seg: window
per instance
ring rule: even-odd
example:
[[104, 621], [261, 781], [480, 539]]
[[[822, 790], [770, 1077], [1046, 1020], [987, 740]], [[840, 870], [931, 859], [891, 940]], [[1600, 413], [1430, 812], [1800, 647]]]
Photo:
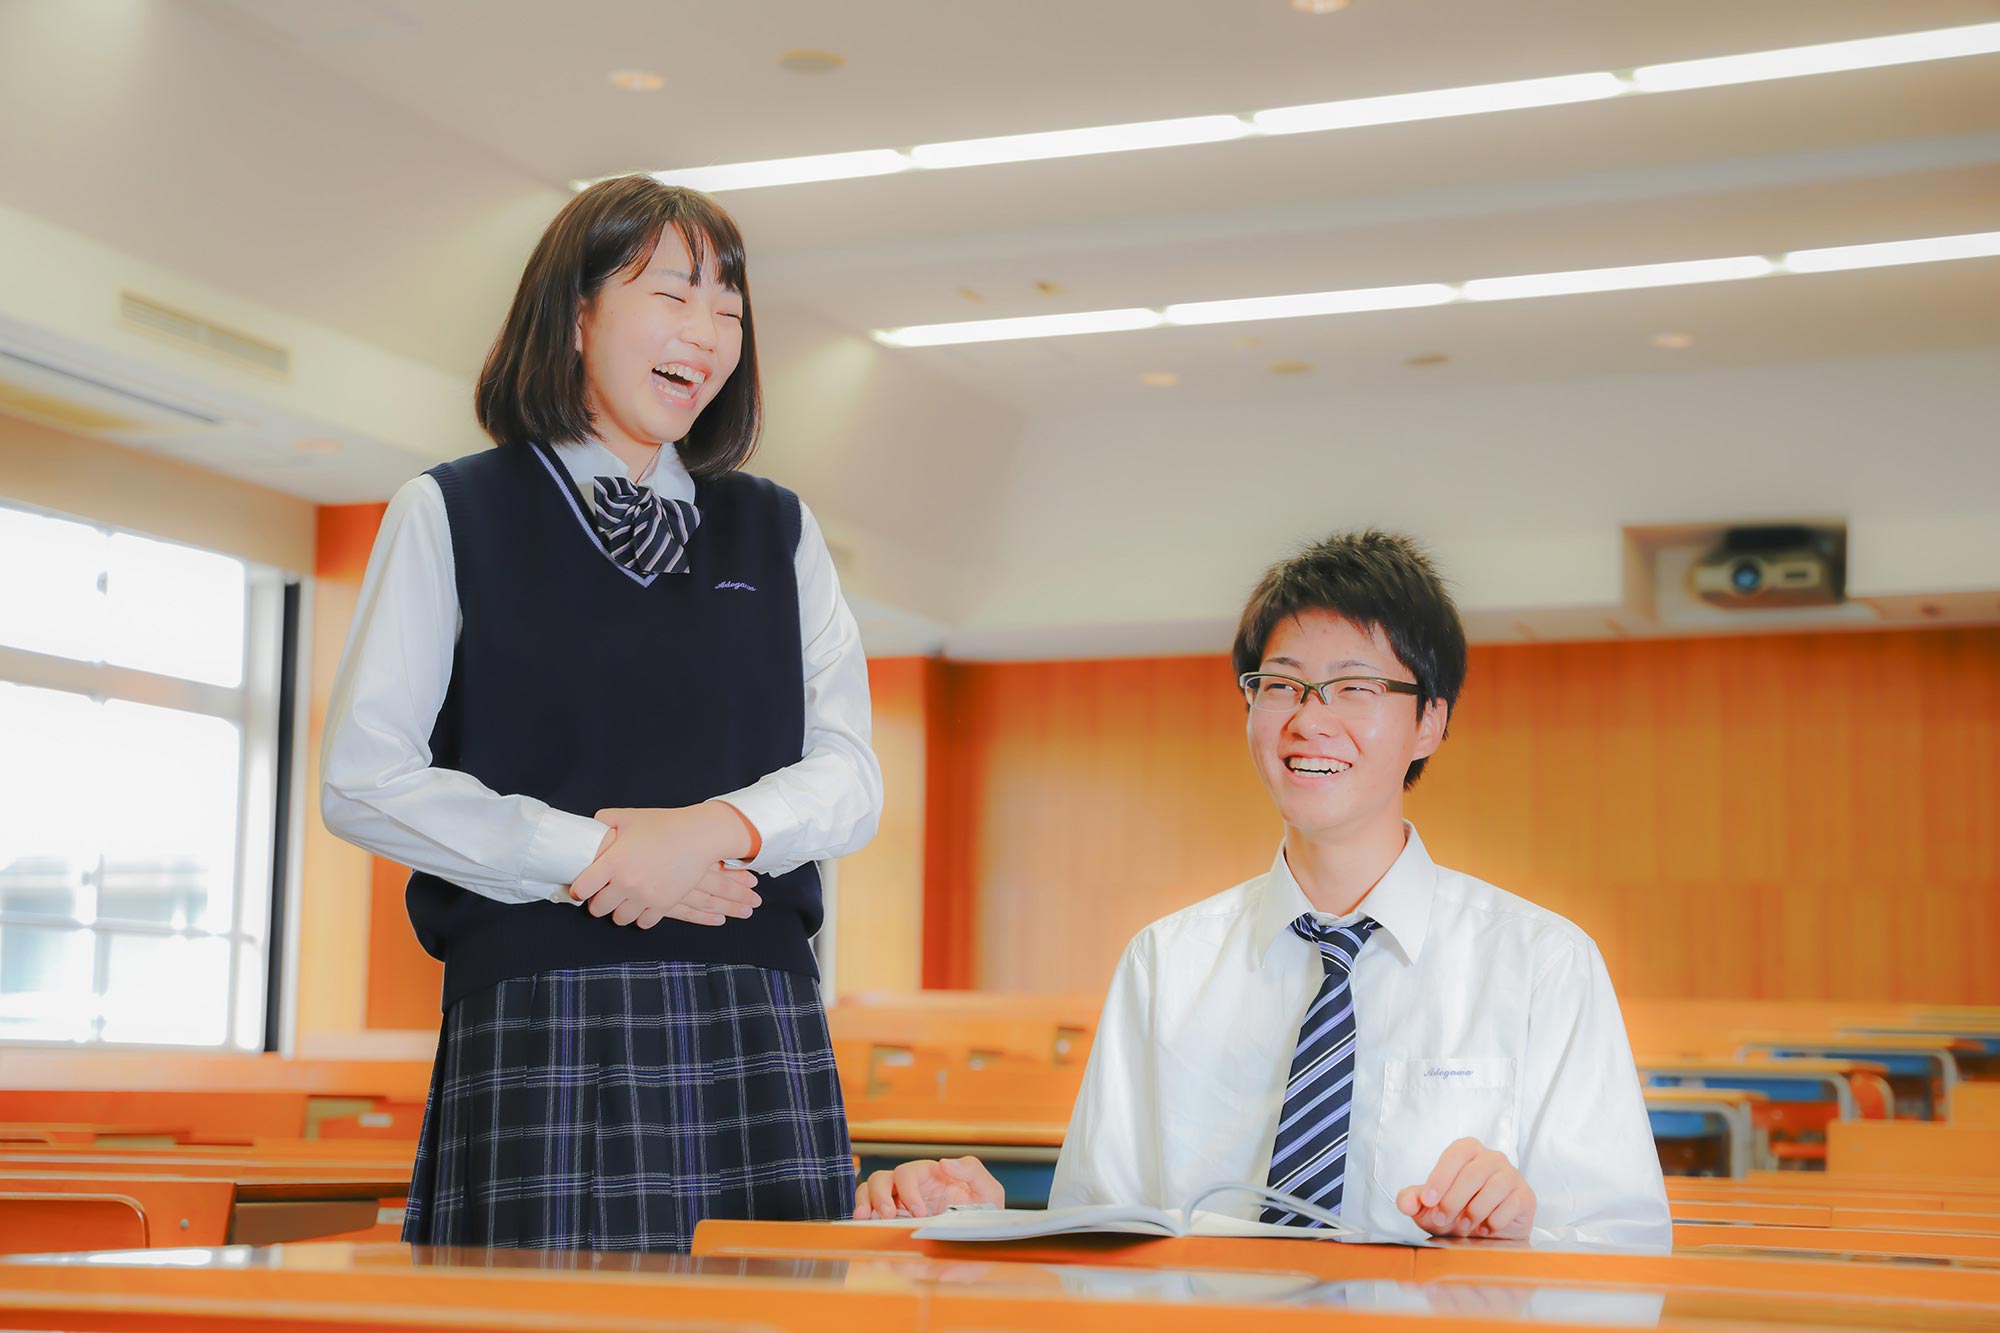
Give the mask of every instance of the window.
[[0, 506], [0, 1040], [161, 1044], [258, 1049], [263, 1044], [276, 796], [281, 575], [232, 558], [51, 515]]

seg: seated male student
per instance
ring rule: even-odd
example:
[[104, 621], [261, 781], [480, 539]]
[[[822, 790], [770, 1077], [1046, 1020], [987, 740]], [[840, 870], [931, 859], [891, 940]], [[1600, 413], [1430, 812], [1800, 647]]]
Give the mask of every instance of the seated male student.
[[[1406, 537], [1371, 532], [1334, 536], [1271, 568], [1248, 601], [1234, 643], [1251, 758], [1285, 828], [1270, 871], [1147, 926], [1129, 945], [1116, 969], [1054, 1177], [1050, 1206], [1133, 1202], [1175, 1209], [1216, 1183], [1261, 1183], [1339, 1214], [1344, 1224], [1387, 1237], [1463, 1236], [1655, 1247], [1670, 1243], [1669, 1213], [1654, 1144], [1613, 988], [1594, 942], [1566, 919], [1433, 860], [1403, 813], [1404, 795], [1442, 742], [1465, 675], [1467, 648], [1457, 611], [1428, 558]], [[1003, 1189], [975, 1157], [906, 1163], [860, 1184], [855, 1216], [932, 1215], [957, 1202], [1003, 1203]], [[1319, 1224], [1248, 1194], [1218, 1196], [1208, 1207], [1287, 1224]]]

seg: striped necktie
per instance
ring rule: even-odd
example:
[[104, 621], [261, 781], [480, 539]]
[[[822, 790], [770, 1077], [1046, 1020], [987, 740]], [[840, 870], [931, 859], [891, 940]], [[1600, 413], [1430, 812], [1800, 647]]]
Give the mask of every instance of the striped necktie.
[[690, 572], [686, 549], [701, 518], [693, 503], [659, 497], [651, 488], [642, 487], [625, 477], [598, 477], [595, 482], [596, 526], [612, 559], [639, 574]]
[[[1348, 973], [1377, 922], [1365, 916], [1348, 926], [1325, 926], [1308, 913], [1291, 922], [1291, 930], [1318, 947], [1324, 970], [1324, 979], [1301, 1027], [1276, 1136], [1268, 1180], [1271, 1189], [1298, 1197], [1336, 1214], [1341, 1204], [1355, 1063], [1356, 1026]], [[1269, 1204], [1262, 1210], [1261, 1221], [1284, 1225], [1316, 1226], [1320, 1223]]]

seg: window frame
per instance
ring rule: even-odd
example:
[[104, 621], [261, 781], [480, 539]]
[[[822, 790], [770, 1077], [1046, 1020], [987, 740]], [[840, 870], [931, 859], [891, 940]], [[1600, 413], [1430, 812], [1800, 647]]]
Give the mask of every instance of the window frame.
[[[297, 917], [280, 905], [278, 885], [295, 881], [298, 838], [286, 838], [289, 864], [281, 881], [274, 873], [273, 859], [281, 818], [297, 830], [298, 772], [292, 774], [293, 811], [277, 810], [285, 585], [292, 579], [285, 572], [242, 556], [2, 497], [0, 508], [203, 551], [238, 562], [246, 572], [242, 684], [230, 687], [98, 661], [86, 661], [0, 644], [0, 682], [78, 695], [99, 703], [115, 700], [218, 718], [236, 725], [239, 738], [233, 874], [227, 930], [131, 921], [81, 921], [74, 912], [66, 916], [0, 911], [0, 925], [81, 930], [91, 937], [93, 997], [104, 993], [108, 965], [100, 942], [109, 937], [222, 939], [229, 967], [222, 1040], [214, 1042], [106, 1040], [103, 1012], [94, 1013], [87, 1038], [0, 1033], [0, 1046], [166, 1051], [261, 1052], [271, 1044], [267, 1015], [273, 935]], [[293, 768], [298, 770], [301, 746], [294, 744]], [[101, 887], [104, 861], [92, 873]], [[290, 960], [295, 953], [288, 940], [282, 956]], [[253, 930], [252, 903], [262, 928]]]

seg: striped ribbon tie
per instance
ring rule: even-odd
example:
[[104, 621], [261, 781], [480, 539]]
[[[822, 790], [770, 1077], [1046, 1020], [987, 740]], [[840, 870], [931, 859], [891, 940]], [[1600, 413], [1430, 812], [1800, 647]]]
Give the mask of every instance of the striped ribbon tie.
[[[1356, 1026], [1349, 977], [1354, 961], [1378, 923], [1366, 916], [1347, 926], [1324, 926], [1309, 913], [1290, 923], [1292, 931], [1317, 946], [1325, 969], [1322, 984], [1302, 1023], [1276, 1136], [1268, 1179], [1270, 1188], [1338, 1213], [1342, 1197], [1355, 1059]], [[1277, 1206], [1265, 1206], [1260, 1219], [1268, 1223], [1313, 1227], [1320, 1223]]]
[[691, 502], [661, 498], [653, 490], [621, 477], [599, 477], [595, 482], [596, 526], [611, 557], [638, 574], [689, 573], [687, 548], [701, 517]]

